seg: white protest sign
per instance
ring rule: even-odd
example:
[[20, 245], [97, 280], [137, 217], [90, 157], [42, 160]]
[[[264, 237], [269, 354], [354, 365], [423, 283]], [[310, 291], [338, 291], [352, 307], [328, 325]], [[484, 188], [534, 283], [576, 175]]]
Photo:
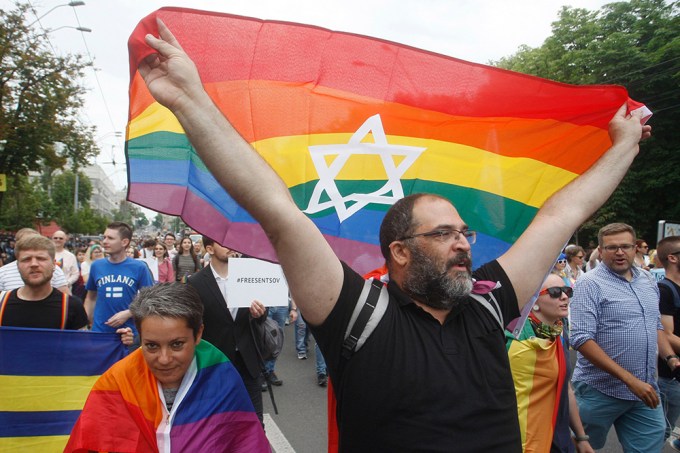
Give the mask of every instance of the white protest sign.
[[229, 308], [244, 307], [249, 307], [254, 299], [269, 307], [278, 306], [288, 306], [288, 287], [281, 266], [253, 258], [229, 258], [229, 271], [227, 283], [228, 304]]

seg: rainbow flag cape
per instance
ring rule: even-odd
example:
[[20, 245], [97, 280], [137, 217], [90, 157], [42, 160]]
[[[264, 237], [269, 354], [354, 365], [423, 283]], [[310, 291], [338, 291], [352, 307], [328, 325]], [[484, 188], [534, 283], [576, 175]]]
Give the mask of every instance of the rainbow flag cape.
[[[567, 370], [566, 359], [561, 337], [556, 341], [536, 337], [530, 322], [525, 322], [518, 339], [510, 331], [505, 331], [507, 350], [517, 397], [518, 413], [523, 451], [550, 452], [556, 428], [559, 432], [558, 424], [568, 423], [568, 412], [566, 408], [568, 404], [567, 388], [568, 384], [566, 380]], [[567, 436], [567, 443], [571, 441]]]
[[589, 168], [611, 144], [607, 131], [608, 121], [629, 96], [620, 86], [572, 86], [469, 62], [391, 42], [304, 25], [177, 8], [162, 8], [142, 20], [129, 38], [131, 78], [126, 150], [129, 183], [128, 200], [160, 212], [181, 216], [188, 225], [228, 246], [261, 259], [276, 260], [274, 251], [260, 226], [222, 189], [198, 157], [175, 117], [151, 97], [137, 70], [138, 63], [153, 51], [143, 42], [147, 33], [157, 34], [156, 16], [166, 23], [197, 66], [206, 90], [233, 125], [282, 178], [299, 208], [313, 220], [339, 256], [361, 274], [382, 265], [377, 231], [387, 209], [399, 198], [414, 192], [435, 192], [451, 200], [471, 229], [479, 231], [478, 243], [472, 248], [477, 262], [482, 263], [500, 256], [517, 239], [549, 196]]
[[119, 335], [78, 331], [3, 327], [0, 330], [0, 452], [62, 452], [72, 428], [81, 411], [92, 386], [101, 374], [126, 354]]
[[[195, 360], [189, 369], [179, 390], [170, 417], [165, 416], [157, 382], [147, 365], [141, 351], [137, 350], [116, 364], [95, 382], [64, 452], [131, 452], [138, 453], [163, 451], [170, 452], [224, 451], [235, 452], [270, 452], [269, 444], [240, 377], [225, 355], [203, 339], [195, 348]], [[162, 433], [166, 443], [161, 446], [157, 444], [157, 432]]]

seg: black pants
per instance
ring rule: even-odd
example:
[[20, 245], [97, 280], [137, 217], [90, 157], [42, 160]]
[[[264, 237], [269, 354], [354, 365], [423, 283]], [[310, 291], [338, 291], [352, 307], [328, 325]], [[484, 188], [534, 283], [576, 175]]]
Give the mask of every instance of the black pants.
[[263, 417], [262, 383], [262, 377], [260, 374], [255, 378], [252, 377], [245, 366], [244, 362], [239, 352], [236, 352], [235, 356], [232, 362], [239, 373], [242, 379], [258, 417], [258, 418], [264, 428]]

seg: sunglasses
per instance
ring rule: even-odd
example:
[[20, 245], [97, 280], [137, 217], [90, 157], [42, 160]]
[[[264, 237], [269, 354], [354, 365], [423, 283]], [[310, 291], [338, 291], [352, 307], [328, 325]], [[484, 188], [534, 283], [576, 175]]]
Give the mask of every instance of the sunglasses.
[[567, 262], [566, 258], [565, 260], [557, 260], [557, 263], [560, 264], [566, 264]]
[[555, 299], [560, 298], [563, 292], [567, 297], [571, 298], [573, 295], [573, 288], [566, 286], [562, 287], [552, 287], [546, 288], [540, 291], [539, 295], [549, 294], [550, 297]]

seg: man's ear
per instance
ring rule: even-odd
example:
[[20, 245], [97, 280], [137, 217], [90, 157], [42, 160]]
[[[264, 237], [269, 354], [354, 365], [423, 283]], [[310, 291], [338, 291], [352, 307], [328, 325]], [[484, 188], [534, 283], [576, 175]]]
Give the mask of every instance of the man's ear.
[[400, 267], [405, 267], [410, 260], [411, 252], [409, 248], [401, 241], [394, 241], [389, 246], [391, 257], [392, 262], [396, 265]]

